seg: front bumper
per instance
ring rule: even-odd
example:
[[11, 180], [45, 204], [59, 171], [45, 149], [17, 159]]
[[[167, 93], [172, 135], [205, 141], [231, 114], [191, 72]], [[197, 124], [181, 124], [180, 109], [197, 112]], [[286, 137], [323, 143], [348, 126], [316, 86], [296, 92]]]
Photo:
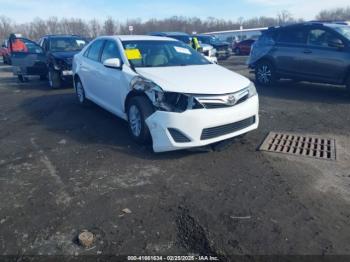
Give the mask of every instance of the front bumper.
[[72, 81], [73, 79], [73, 71], [68, 69], [67, 70], [63, 70], [60, 72], [61, 78], [64, 81]]
[[[214, 109], [206, 109], [188, 110], [182, 113], [175, 113], [171, 112], [157, 111], [145, 120], [148, 126], [153, 140], [153, 150], [156, 152], [165, 152], [204, 146], [232, 138], [249, 132], [258, 128], [259, 122], [259, 100], [257, 94], [243, 103], [230, 108]], [[236, 128], [233, 132], [211, 138], [204, 138], [203, 135], [205, 131], [245, 121], [247, 119], [254, 119], [250, 126], [244, 126], [241, 130]], [[169, 130], [170, 129], [175, 129], [180, 132], [189, 139], [189, 142], [183, 142], [179, 143], [175, 141]]]
[[216, 52], [217, 57], [224, 57], [232, 55], [232, 51], [231, 49], [227, 49], [225, 50], [217, 50], [217, 54]]

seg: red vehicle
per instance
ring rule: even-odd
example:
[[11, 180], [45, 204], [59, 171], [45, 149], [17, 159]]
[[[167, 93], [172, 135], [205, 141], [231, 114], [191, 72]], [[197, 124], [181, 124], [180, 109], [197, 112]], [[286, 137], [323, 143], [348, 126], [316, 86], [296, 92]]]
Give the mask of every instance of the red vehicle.
[[244, 40], [238, 43], [233, 44], [233, 50], [236, 55], [250, 55], [252, 45], [255, 43], [255, 40], [251, 39], [246, 39], [248, 40]]
[[8, 45], [8, 41], [6, 40], [5, 40], [2, 45], [0, 49], [0, 56], [4, 57], [3, 58], [3, 62], [6, 64], [11, 64], [10, 54]]

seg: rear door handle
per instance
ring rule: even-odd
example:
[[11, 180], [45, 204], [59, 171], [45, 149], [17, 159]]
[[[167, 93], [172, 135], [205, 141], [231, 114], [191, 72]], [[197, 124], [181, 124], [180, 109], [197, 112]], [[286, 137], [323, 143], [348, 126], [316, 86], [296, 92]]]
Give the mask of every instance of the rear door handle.
[[307, 49], [303, 51], [305, 54], [311, 54], [312, 52], [312, 50]]

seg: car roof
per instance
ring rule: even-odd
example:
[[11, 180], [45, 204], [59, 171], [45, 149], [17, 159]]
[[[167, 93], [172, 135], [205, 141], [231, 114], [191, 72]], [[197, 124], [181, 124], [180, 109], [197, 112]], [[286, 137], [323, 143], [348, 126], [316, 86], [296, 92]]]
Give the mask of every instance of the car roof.
[[216, 37], [214, 35], [200, 34], [195, 34], [194, 36], [200, 37], [204, 37], [211, 38]]
[[332, 28], [337, 27], [347, 27], [350, 25], [346, 22], [338, 21], [309, 21], [307, 22], [306, 22], [290, 24], [282, 26], [271, 27], [266, 31], [272, 30], [285, 29], [296, 28], [306, 26], [311, 26], [315, 25], [328, 27]]
[[149, 34], [151, 35], [155, 35], [170, 36], [190, 36], [189, 34], [182, 32], [153, 32]]
[[122, 41], [161, 41], [178, 41], [172, 38], [156, 36], [142, 35], [116, 35], [114, 36], [104, 36], [99, 38], [103, 38], [118, 39]]
[[61, 34], [56, 34], [58, 35], [46, 35], [42, 37], [47, 38], [60, 38], [65, 37], [80, 38], [84, 38], [78, 35]]

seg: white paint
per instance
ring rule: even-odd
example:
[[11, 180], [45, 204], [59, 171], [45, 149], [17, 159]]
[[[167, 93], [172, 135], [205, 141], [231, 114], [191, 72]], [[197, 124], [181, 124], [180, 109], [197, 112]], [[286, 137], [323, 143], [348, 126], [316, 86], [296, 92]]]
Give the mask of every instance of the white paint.
[[[125, 55], [125, 51], [121, 41], [127, 40], [142, 41], [152, 40], [163, 41], [176, 41], [176, 40], [164, 37], [142, 36], [113, 36], [98, 38], [114, 41], [120, 49], [121, 57], [124, 65], [120, 70], [107, 68], [101, 63], [87, 58], [83, 55], [89, 46], [85, 47], [79, 54], [74, 57], [73, 66], [73, 73], [78, 74], [84, 87], [86, 97], [100, 106], [123, 119], [127, 120], [125, 109], [125, 100], [131, 89], [131, 81], [136, 77], [145, 78], [165, 92], [170, 92], [201, 95], [224, 95], [239, 92], [251, 86], [250, 80], [245, 77], [218, 65], [212, 64], [160, 67], [131, 68], [130, 64]], [[150, 129], [153, 140], [153, 148], [155, 152], [161, 152], [202, 146], [228, 139], [256, 129], [259, 122], [258, 109], [259, 111], [259, 102], [258, 97], [254, 91], [254, 95], [241, 104], [232, 107], [213, 110], [204, 109], [194, 110], [187, 110], [181, 114], [171, 112], [157, 111], [145, 121]], [[199, 138], [203, 129], [237, 122], [252, 116], [256, 116], [256, 123], [249, 127], [230, 134], [203, 141]], [[188, 143], [175, 143], [169, 133], [167, 128], [176, 128], [192, 140]], [[180, 53], [186, 53], [190, 51], [185, 48], [175, 48]], [[147, 93], [155, 92], [152, 88]]]

